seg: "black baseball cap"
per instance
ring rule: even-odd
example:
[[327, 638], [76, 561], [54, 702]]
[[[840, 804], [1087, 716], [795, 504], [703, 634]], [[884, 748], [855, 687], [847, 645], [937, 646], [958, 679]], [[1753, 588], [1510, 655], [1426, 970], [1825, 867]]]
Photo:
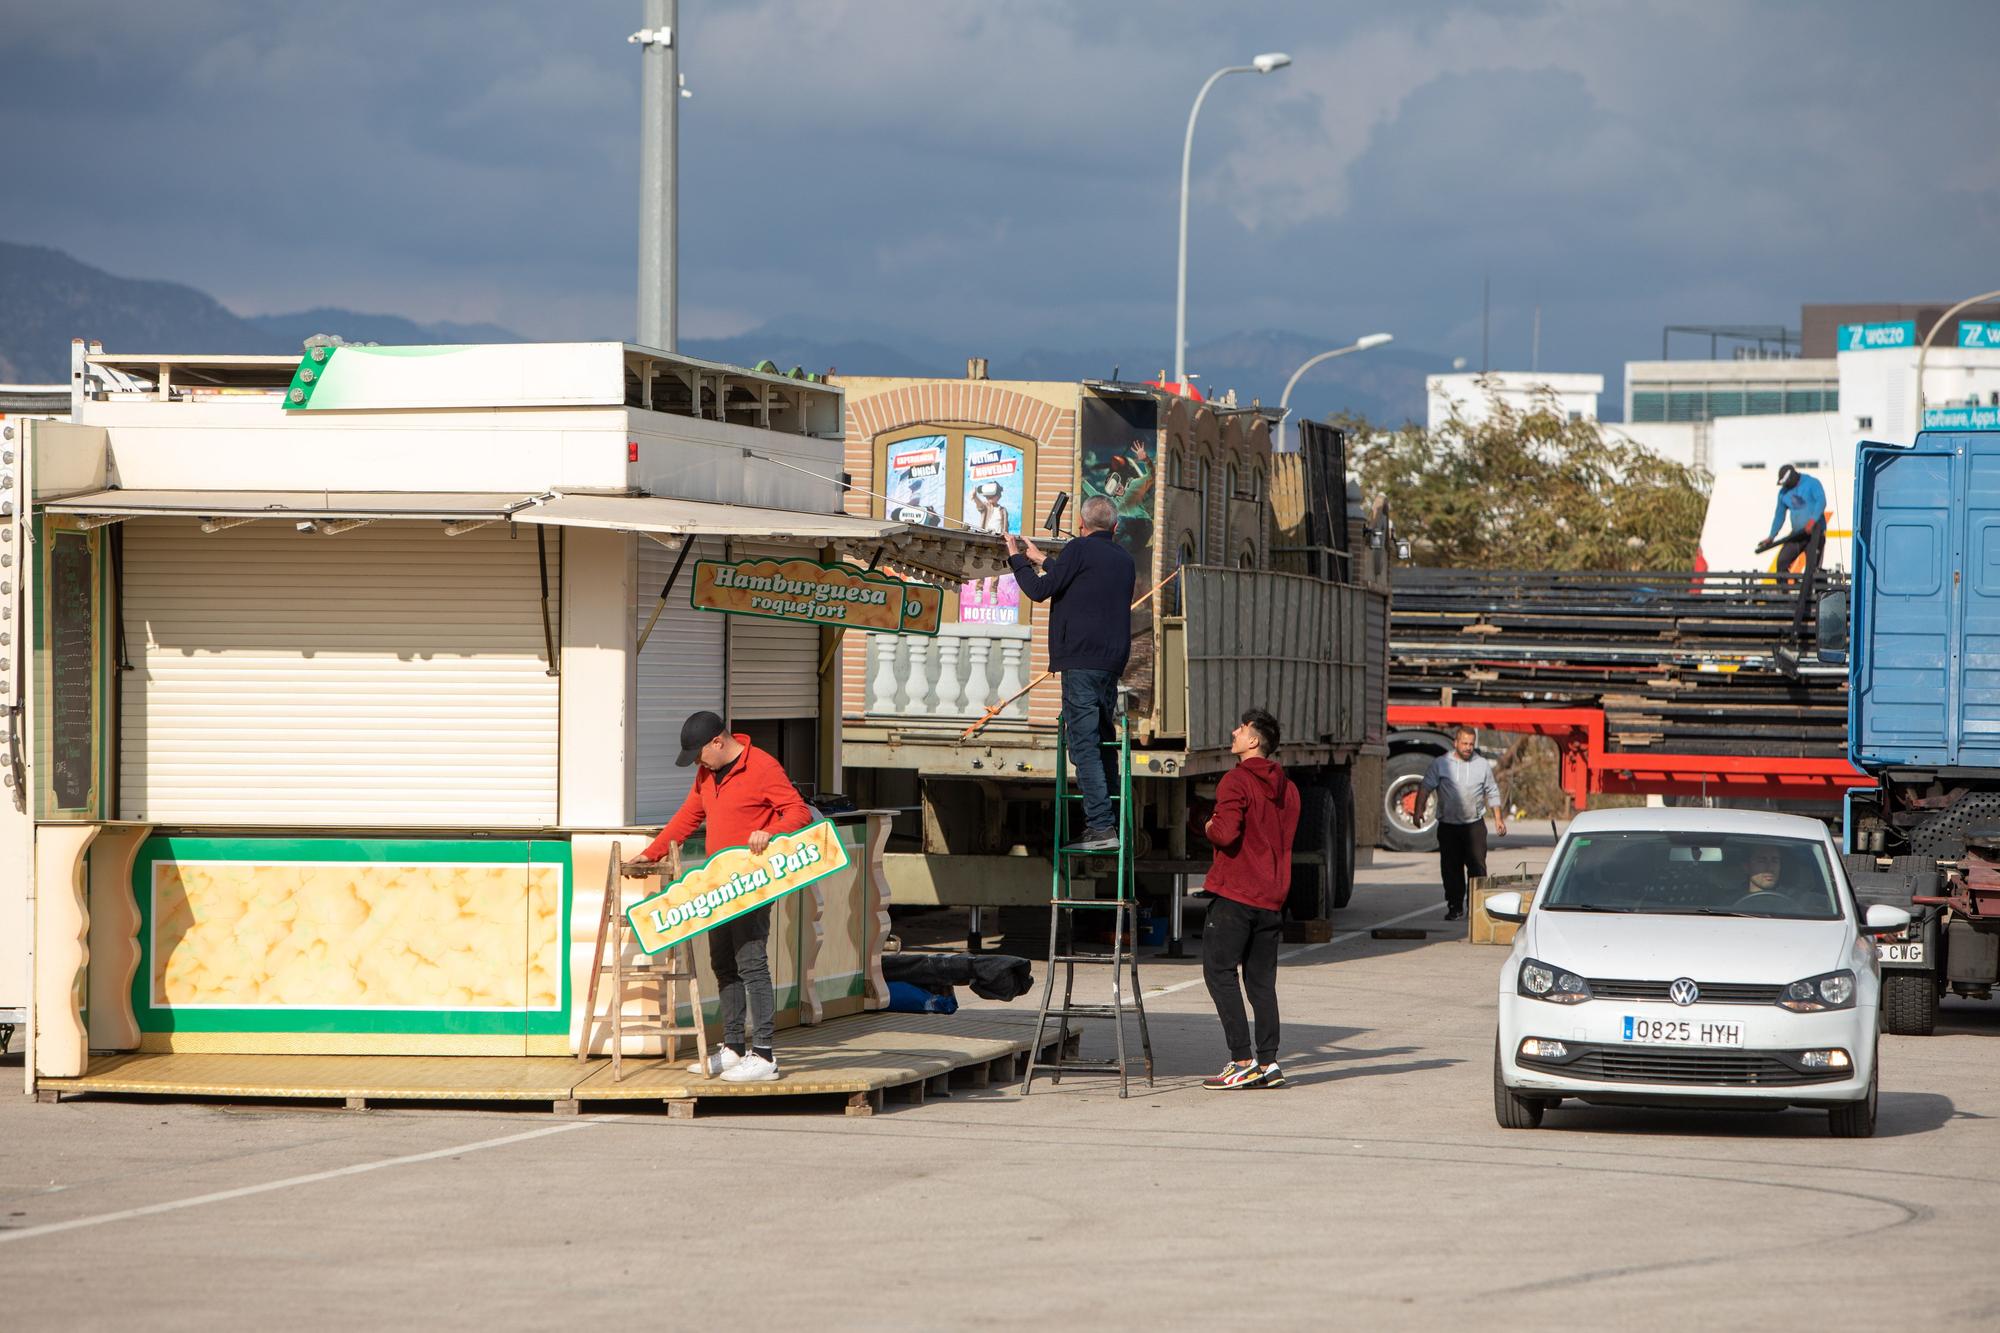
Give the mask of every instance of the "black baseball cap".
[[1779, 489], [1789, 488], [1798, 481], [1799, 475], [1797, 468], [1790, 464], [1783, 465], [1778, 473], [1777, 482]]
[[722, 717], [713, 711], [701, 710], [689, 715], [682, 725], [680, 735], [680, 752], [675, 764], [680, 767], [686, 767], [694, 763], [699, 752], [706, 744], [727, 731], [727, 726]]

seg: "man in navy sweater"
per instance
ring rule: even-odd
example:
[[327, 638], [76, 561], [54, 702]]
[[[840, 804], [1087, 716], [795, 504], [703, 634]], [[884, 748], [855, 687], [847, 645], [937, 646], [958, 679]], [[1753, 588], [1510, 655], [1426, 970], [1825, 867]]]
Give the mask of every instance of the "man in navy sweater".
[[1079, 512], [1080, 536], [1050, 559], [1032, 541], [1008, 535], [1009, 562], [1022, 594], [1035, 602], [1054, 600], [1049, 617], [1048, 666], [1062, 677], [1062, 728], [1082, 799], [1086, 832], [1070, 846], [1087, 850], [1114, 850], [1119, 842], [1111, 794], [1118, 781], [1116, 752], [1102, 744], [1115, 739], [1116, 691], [1130, 654], [1130, 609], [1136, 578], [1135, 561], [1116, 541], [1117, 508], [1102, 495], [1085, 500]]

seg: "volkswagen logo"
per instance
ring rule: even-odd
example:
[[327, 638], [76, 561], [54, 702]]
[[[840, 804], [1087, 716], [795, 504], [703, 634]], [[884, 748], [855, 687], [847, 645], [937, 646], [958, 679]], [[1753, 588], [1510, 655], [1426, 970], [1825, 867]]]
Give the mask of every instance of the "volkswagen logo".
[[1680, 978], [1671, 983], [1669, 990], [1669, 998], [1678, 1006], [1691, 1006], [1699, 1000], [1700, 996], [1698, 985], [1689, 978]]

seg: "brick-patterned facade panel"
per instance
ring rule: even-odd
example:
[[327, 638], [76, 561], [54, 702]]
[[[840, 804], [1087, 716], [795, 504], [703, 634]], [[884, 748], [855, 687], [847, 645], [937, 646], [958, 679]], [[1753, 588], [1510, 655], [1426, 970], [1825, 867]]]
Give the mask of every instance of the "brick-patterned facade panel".
[[[859, 396], [857, 389], [849, 389], [845, 421], [844, 465], [854, 482], [845, 506], [850, 513], [874, 514], [881, 504], [870, 492], [881, 489], [876, 474], [876, 439], [888, 433], [926, 424], [997, 428], [1028, 439], [1034, 443], [1034, 487], [1030, 513], [1022, 515], [1023, 530], [1030, 532], [1061, 490], [1074, 490], [1076, 413], [1012, 389], [1000, 381], [931, 380], [899, 383]], [[862, 635], [850, 635], [843, 644], [842, 716], [860, 718], [866, 704], [866, 646]], [[1059, 711], [1059, 693], [1053, 680], [1030, 695], [1030, 722], [1052, 725]], [[1046, 670], [1047, 650], [1040, 634], [1031, 639], [1028, 666], [1030, 678]]]

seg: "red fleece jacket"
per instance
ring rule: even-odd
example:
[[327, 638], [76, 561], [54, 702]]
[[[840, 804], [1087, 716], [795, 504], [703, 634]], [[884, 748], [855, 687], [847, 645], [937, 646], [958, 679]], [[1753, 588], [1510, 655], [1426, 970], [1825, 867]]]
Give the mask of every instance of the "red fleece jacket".
[[683, 842], [706, 826], [705, 850], [710, 854], [747, 843], [750, 834], [762, 829], [774, 833], [793, 832], [813, 822], [814, 814], [801, 798], [776, 758], [752, 746], [744, 734], [733, 735], [745, 749], [718, 782], [714, 771], [699, 765], [695, 781], [681, 808], [640, 857], [651, 862], [664, 859], [671, 844]]
[[1292, 850], [1302, 805], [1298, 791], [1277, 762], [1260, 757], [1244, 759], [1222, 779], [1217, 794], [1215, 811], [1208, 824], [1208, 837], [1214, 848], [1214, 861], [1203, 883], [1206, 891], [1257, 908], [1280, 911], [1290, 891]]

